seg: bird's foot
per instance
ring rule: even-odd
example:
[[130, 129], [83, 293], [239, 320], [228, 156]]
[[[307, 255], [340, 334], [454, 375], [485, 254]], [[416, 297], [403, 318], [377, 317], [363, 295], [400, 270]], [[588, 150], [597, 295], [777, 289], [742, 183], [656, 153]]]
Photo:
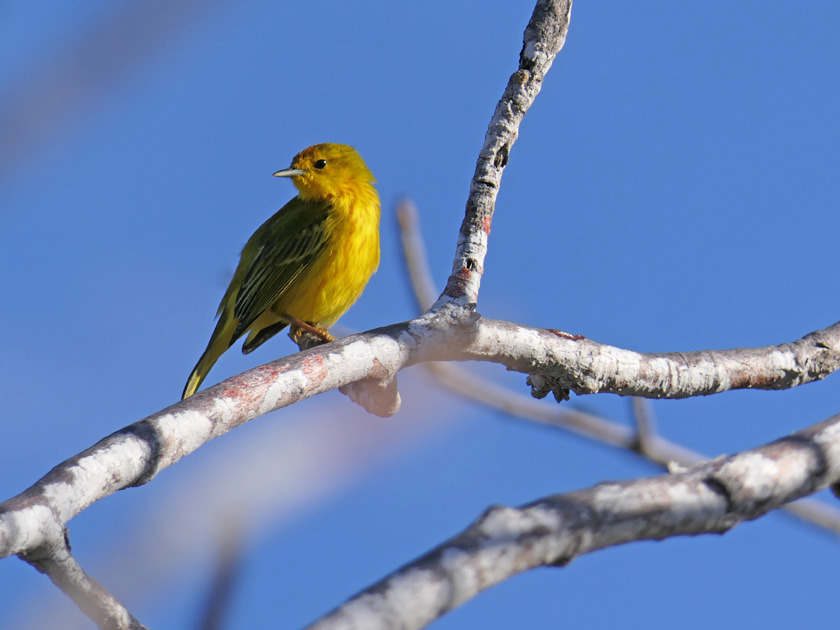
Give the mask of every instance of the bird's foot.
[[291, 325], [290, 336], [294, 342], [300, 345], [304, 335], [309, 335], [321, 340], [324, 343], [335, 341], [336, 339], [325, 327], [318, 325], [309, 323], [289, 315], [283, 315], [283, 318], [290, 322]]

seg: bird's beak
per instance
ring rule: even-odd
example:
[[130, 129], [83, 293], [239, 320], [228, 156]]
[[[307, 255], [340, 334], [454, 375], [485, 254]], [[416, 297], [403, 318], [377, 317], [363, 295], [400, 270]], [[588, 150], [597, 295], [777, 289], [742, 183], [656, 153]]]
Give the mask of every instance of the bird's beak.
[[303, 175], [307, 172], [305, 170], [290, 168], [285, 169], [273, 173], [273, 177], [293, 177]]

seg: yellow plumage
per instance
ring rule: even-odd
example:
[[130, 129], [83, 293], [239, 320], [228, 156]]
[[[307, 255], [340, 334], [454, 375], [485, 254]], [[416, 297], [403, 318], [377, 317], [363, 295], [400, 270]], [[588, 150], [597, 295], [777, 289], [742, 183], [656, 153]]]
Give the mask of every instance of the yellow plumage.
[[207, 347], [190, 375], [183, 393], [183, 399], [195, 392], [219, 357], [238, 339], [247, 332], [242, 353], [248, 353], [288, 325], [307, 324], [318, 330], [324, 338], [330, 338], [326, 330], [357, 300], [379, 263], [379, 234], [380, 202], [374, 186], [375, 179], [357, 152], [349, 146], [329, 143], [311, 146], [295, 156], [289, 169], [278, 171], [275, 176], [290, 177], [299, 194], [258, 228], [243, 248], [237, 269], [218, 309], [219, 320]]

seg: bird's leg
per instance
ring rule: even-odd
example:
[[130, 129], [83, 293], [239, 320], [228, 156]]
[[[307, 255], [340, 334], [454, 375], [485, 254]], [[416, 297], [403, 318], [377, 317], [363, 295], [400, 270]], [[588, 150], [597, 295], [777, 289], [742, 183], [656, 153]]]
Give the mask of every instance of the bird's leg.
[[285, 313], [282, 317], [292, 325], [292, 338], [298, 344], [301, 334], [305, 331], [324, 341], [325, 343], [337, 340], [325, 327], [308, 323], [293, 316]]

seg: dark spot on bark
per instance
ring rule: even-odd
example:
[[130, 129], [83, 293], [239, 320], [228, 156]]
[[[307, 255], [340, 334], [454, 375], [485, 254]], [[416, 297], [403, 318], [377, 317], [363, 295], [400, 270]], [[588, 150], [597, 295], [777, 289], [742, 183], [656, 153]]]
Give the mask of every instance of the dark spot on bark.
[[703, 482], [711, 491], [723, 498], [726, 503], [726, 512], [729, 513], [732, 509], [732, 498], [729, 490], [724, 483], [714, 476], [710, 476], [703, 480]]
[[562, 331], [555, 329], [550, 329], [549, 327], [548, 331], [562, 338], [571, 340], [576, 341], [586, 339], [585, 336], [577, 334], [572, 334]]
[[507, 165], [509, 158], [509, 145], [505, 144], [498, 151], [494, 159], [494, 164], [496, 168], [503, 168]]

